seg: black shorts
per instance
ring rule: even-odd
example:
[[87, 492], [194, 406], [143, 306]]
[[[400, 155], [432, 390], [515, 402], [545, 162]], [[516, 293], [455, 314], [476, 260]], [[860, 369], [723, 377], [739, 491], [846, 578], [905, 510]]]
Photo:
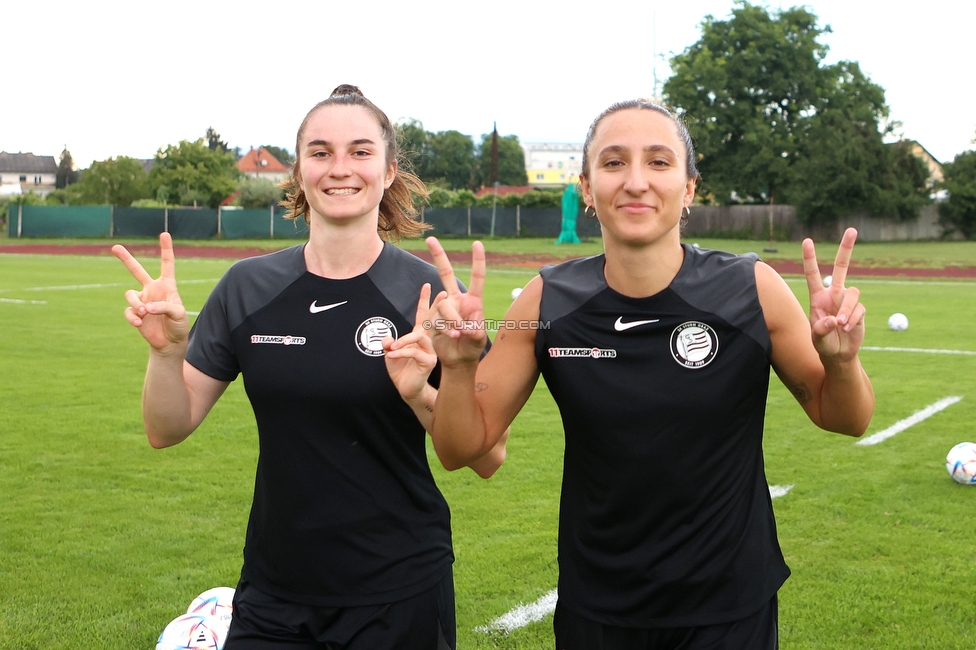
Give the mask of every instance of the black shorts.
[[556, 650], [778, 650], [778, 603], [775, 595], [761, 610], [745, 618], [729, 623], [695, 627], [673, 628], [626, 628], [597, 623], [557, 605], [554, 618]]
[[455, 603], [452, 571], [448, 571], [443, 580], [425, 592], [402, 601], [379, 605], [352, 607], [323, 607], [298, 604], [261, 592], [242, 581], [235, 592], [233, 617], [224, 650], [454, 650], [456, 645]]

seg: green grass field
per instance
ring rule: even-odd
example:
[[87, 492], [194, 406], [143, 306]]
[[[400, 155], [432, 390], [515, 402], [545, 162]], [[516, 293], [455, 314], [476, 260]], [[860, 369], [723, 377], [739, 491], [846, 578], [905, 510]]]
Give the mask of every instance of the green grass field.
[[[145, 441], [139, 403], [148, 350], [122, 316], [125, 290], [135, 285], [120, 263], [111, 257], [0, 255], [0, 374], [4, 391], [0, 411], [0, 649], [87, 650], [153, 648], [158, 633], [204, 589], [236, 585], [257, 453], [256, 427], [240, 382], [234, 383], [197, 433], [175, 448], [153, 451]], [[765, 448], [769, 484], [794, 487], [774, 502], [781, 544], [794, 574], [779, 593], [783, 648], [891, 648], [972, 649], [976, 635], [976, 598], [974, 592], [976, 488], [953, 484], [944, 468], [945, 453], [957, 442], [976, 439], [976, 356], [890, 351], [887, 347], [976, 351], [976, 281], [857, 280], [868, 315], [867, 350], [860, 354], [878, 395], [870, 436], [946, 396], [963, 396], [960, 402], [876, 446], [855, 446], [853, 439], [817, 430], [776, 379], [770, 391]], [[484, 482], [469, 471], [444, 472], [430, 451], [434, 474], [453, 510], [459, 648], [551, 649], [551, 616], [508, 634], [474, 631], [517, 606], [535, 601], [556, 586], [556, 522], [562, 448], [560, 419], [542, 381], [513, 426], [507, 462], [493, 479]], [[854, 255], [898, 265], [935, 258], [963, 266], [976, 255], [952, 244], [859, 245]], [[198, 310], [230, 260], [184, 259], [176, 261], [181, 293], [189, 310]], [[509, 291], [531, 279], [533, 271], [490, 268], [486, 291], [488, 317], [501, 317], [510, 302]], [[888, 314], [904, 311], [912, 322], [907, 332], [894, 333], [885, 327]], [[749, 243], [702, 241], [702, 245], [750, 250]], [[805, 303], [805, 282], [791, 277], [790, 284]], [[564, 254], [591, 254], [589, 243]], [[830, 261], [834, 248], [824, 246], [819, 257]], [[525, 241], [517, 241], [521, 252], [536, 252]], [[536, 248], [566, 250], [536, 241]]]

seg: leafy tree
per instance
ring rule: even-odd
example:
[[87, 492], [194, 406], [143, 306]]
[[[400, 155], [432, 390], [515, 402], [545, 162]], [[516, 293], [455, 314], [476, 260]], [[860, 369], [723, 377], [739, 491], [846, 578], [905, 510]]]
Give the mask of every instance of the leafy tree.
[[247, 208], [268, 208], [272, 203], [276, 203], [284, 197], [284, 191], [271, 181], [264, 178], [246, 178], [241, 181], [239, 197], [238, 201], [241, 206]]
[[927, 198], [916, 182], [918, 166], [883, 141], [896, 125], [889, 124], [883, 89], [869, 80], [855, 63], [844, 61], [831, 66], [821, 65], [828, 49], [816, 40], [831, 29], [818, 27], [816, 16], [800, 6], [770, 14], [765, 8], [742, 1], [733, 9], [731, 19], [720, 21], [708, 16], [702, 24], [702, 39], [672, 59], [673, 76], [663, 87], [670, 104], [683, 114], [696, 142], [702, 179], [701, 196], [716, 203], [793, 203], [806, 221], [829, 221], [858, 210], [903, 219], [913, 217]]
[[888, 112], [883, 90], [864, 76], [856, 63], [842, 62], [825, 69], [825, 85], [815, 113], [807, 119], [797, 152], [794, 170], [796, 180], [785, 197], [797, 205], [799, 218], [807, 223], [831, 221], [856, 211], [865, 211], [876, 216], [904, 220], [916, 217], [921, 206], [928, 202], [926, 185], [928, 173], [923, 162], [911, 154], [909, 145], [885, 144], [883, 140], [898, 125], [887, 122]]
[[474, 177], [476, 166], [474, 152], [474, 143], [470, 137], [454, 130], [431, 133], [429, 138], [430, 156], [430, 163], [426, 170], [426, 177], [422, 171], [421, 179], [435, 183], [442, 181], [449, 189], [471, 189], [474, 184]]
[[401, 156], [407, 163], [411, 171], [426, 181], [429, 177], [432, 153], [430, 145], [430, 139], [432, 135], [424, 130], [422, 122], [412, 118], [400, 119], [395, 125], [397, 141]]
[[164, 149], [160, 147], [155, 156], [155, 164], [149, 174], [151, 192], [157, 200], [171, 204], [176, 200], [183, 206], [201, 202], [213, 208], [217, 208], [221, 201], [237, 189], [240, 174], [236, 167], [234, 158], [231, 153], [217, 149], [211, 150], [202, 138], [193, 142], [183, 140], [177, 145], [169, 145]]
[[[500, 185], [519, 186], [528, 185], [528, 180], [525, 165], [525, 155], [516, 134], [497, 138], [498, 152], [498, 175], [497, 179]], [[482, 140], [479, 146], [475, 182], [476, 186], [487, 186], [491, 184], [489, 171], [490, 163], [492, 133], [482, 135]]]
[[115, 159], [111, 158], [104, 161], [95, 162], [81, 174], [80, 179], [68, 189], [68, 202], [74, 205], [108, 205], [129, 206], [135, 200], [147, 197], [151, 195], [148, 183], [148, 178], [141, 162], [131, 158], [121, 156]]
[[267, 151], [276, 159], [284, 165], [289, 166], [293, 165], [295, 161], [295, 157], [291, 155], [287, 149], [278, 147], [271, 145], [261, 145], [261, 148], [263, 148]]
[[212, 151], [229, 152], [230, 150], [229, 145], [221, 139], [220, 134], [213, 129], [213, 127], [208, 127], [205, 136], [208, 148]]
[[976, 238], [976, 151], [967, 151], [956, 156], [952, 162], [943, 164], [943, 180], [939, 186], [947, 191], [949, 196], [947, 200], [939, 204], [940, 222], [948, 232], [957, 231], [968, 239]]
[[74, 169], [74, 165], [72, 157], [66, 146], [61, 154], [58, 169], [56, 175], [56, 189], [63, 189], [77, 180], [77, 173]]

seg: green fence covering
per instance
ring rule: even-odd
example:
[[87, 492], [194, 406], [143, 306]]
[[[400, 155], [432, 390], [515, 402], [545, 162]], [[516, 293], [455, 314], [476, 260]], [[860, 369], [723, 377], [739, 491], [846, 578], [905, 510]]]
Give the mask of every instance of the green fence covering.
[[107, 237], [111, 234], [112, 212], [111, 206], [59, 206], [25, 205], [19, 207], [23, 210], [18, 217], [18, 206], [11, 206], [9, 219], [11, 223], [10, 231], [15, 237], [18, 231], [18, 219], [20, 237]]
[[149, 208], [115, 207], [113, 215], [113, 236], [118, 238], [129, 237], [155, 237], [165, 230], [166, 216], [166, 210], [162, 208]]
[[218, 231], [218, 210], [209, 208], [169, 208], [168, 213], [168, 230], [175, 239], [209, 239], [215, 237]]

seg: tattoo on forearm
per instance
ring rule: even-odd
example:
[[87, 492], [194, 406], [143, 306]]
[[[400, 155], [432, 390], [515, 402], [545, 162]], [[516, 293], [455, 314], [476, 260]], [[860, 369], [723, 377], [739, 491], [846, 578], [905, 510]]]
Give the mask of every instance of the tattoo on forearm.
[[790, 389], [794, 396], [799, 402], [804, 403], [810, 400], [812, 396], [809, 390], [805, 384], [798, 384], [791, 387]]
[[475, 384], [475, 392], [481, 392], [489, 387], [486, 383], [479, 382]]

